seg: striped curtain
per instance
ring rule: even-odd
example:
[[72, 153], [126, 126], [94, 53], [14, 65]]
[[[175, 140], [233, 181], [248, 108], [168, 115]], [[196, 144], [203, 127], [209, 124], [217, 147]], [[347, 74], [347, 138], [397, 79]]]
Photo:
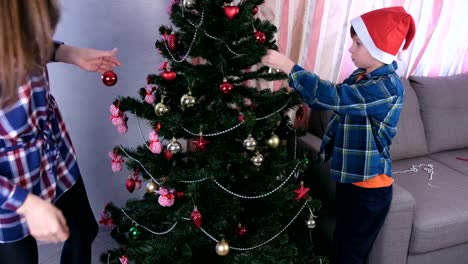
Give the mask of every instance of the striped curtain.
[[[463, 0], [337, 0], [267, 0], [260, 8], [260, 17], [271, 20], [278, 28], [277, 40], [280, 51], [288, 55], [293, 61], [318, 74], [321, 78], [336, 82], [341, 82], [356, 68], [351, 60], [348, 50], [351, 44], [349, 29], [351, 19], [363, 13], [379, 8], [393, 6], [403, 6], [414, 18], [417, 30], [415, 37], [410, 47], [398, 55], [399, 75], [405, 77], [410, 75], [429, 76], [446, 76], [468, 72], [468, 16], [466, 12], [468, 8], [468, 1]], [[272, 83], [270, 88], [276, 89], [281, 85]]]

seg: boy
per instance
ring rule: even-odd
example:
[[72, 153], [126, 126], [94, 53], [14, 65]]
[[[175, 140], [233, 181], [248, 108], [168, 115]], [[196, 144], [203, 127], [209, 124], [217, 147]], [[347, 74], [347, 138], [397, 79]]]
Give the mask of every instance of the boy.
[[393, 60], [404, 43], [403, 49], [407, 49], [415, 34], [415, 27], [413, 19], [402, 7], [391, 7], [371, 11], [351, 20], [351, 35], [353, 43], [349, 50], [353, 62], [358, 68], [341, 84], [335, 84], [322, 80], [315, 74], [305, 70], [280, 53], [270, 49], [261, 61], [268, 66], [279, 69], [289, 74], [289, 84], [310, 107], [321, 110], [333, 110], [334, 114], [331, 119], [321, 145], [320, 156], [321, 161], [331, 160], [331, 175], [336, 182], [336, 197], [337, 217], [334, 238], [334, 263], [363, 263], [384, 221], [392, 200], [392, 170], [390, 152], [390, 145], [395, 134], [404, 96], [404, 90], [396, 71], [397, 63]]

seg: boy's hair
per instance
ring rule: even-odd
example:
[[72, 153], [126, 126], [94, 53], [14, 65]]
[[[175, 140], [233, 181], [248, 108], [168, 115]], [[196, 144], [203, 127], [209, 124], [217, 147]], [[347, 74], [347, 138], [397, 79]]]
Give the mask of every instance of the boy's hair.
[[351, 26], [350, 29], [350, 33], [351, 37], [355, 37], [356, 35], [356, 33], [353, 26]]
[[41, 69], [49, 59], [53, 48], [52, 39], [56, 26], [59, 20], [59, 6], [57, 0], [1, 0], [0, 5], [0, 108], [10, 104], [17, 100], [17, 88], [27, 80], [27, 74], [37, 69]]
[[386, 64], [391, 64], [400, 49], [403, 45], [403, 49], [407, 49], [415, 35], [416, 29], [414, 21], [411, 15], [407, 13], [403, 7], [399, 6], [383, 8], [368, 12], [351, 20], [351, 35], [356, 34], [372, 56], [376, 59]]

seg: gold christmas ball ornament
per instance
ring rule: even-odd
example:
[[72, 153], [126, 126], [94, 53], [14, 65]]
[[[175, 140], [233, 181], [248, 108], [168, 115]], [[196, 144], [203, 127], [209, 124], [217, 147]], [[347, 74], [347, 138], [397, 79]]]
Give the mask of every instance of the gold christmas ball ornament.
[[186, 108], [193, 107], [195, 105], [196, 101], [195, 97], [192, 96], [191, 93], [187, 93], [189, 94], [184, 94], [181, 98], [180, 102], [183, 107]]
[[157, 190], [158, 190], [159, 187], [156, 182], [152, 181], [151, 181], [146, 184], [146, 192], [149, 193], [153, 193]]
[[193, 9], [195, 7], [196, 1], [194, 0], [183, 0], [183, 7], [187, 9]]
[[255, 139], [253, 138], [251, 134], [249, 134], [247, 138], [247, 139], [244, 140], [243, 145], [246, 149], [251, 151], [255, 150], [257, 143]]
[[266, 144], [271, 148], [276, 148], [280, 145], [281, 141], [279, 137], [275, 134], [271, 134], [273, 135], [268, 139], [266, 140]]
[[228, 243], [223, 239], [224, 240], [222, 240], [216, 244], [215, 249], [216, 253], [221, 256], [225, 256], [229, 253], [230, 247]]
[[180, 143], [179, 143], [174, 137], [168, 145], [167, 144], [167, 149], [171, 154], [175, 154], [181, 151], [182, 147]]
[[251, 160], [255, 166], [261, 166], [264, 159], [262, 154], [258, 153], [256, 155], [251, 158]]
[[309, 229], [311, 229], [315, 228], [316, 224], [315, 220], [312, 218], [309, 219], [305, 221], [306, 225]]
[[156, 104], [154, 109], [156, 114], [156, 115], [161, 116], [165, 115], [169, 110], [169, 109], [166, 105], [161, 102], [157, 104]]

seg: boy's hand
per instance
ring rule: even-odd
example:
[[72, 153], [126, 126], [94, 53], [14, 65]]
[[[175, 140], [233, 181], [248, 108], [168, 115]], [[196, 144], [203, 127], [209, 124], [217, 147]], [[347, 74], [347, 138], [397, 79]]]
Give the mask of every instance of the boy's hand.
[[295, 64], [293, 61], [286, 56], [282, 54], [277, 51], [269, 49], [264, 57], [262, 57], [262, 63], [269, 67], [278, 69], [284, 72], [289, 75], [291, 71]]
[[31, 236], [37, 240], [57, 243], [58, 242], [62, 242], [68, 239], [69, 235], [69, 230], [62, 212], [52, 204], [33, 194], [28, 194], [28, 195], [22, 206], [17, 209], [17, 213], [25, 217]]
[[117, 48], [115, 48], [112, 50], [108, 51], [86, 48], [75, 47], [64, 44], [60, 46], [56, 52], [56, 57], [57, 61], [74, 64], [87, 71], [103, 73], [107, 71], [113, 70], [116, 66], [120, 66], [121, 62], [116, 58]]

